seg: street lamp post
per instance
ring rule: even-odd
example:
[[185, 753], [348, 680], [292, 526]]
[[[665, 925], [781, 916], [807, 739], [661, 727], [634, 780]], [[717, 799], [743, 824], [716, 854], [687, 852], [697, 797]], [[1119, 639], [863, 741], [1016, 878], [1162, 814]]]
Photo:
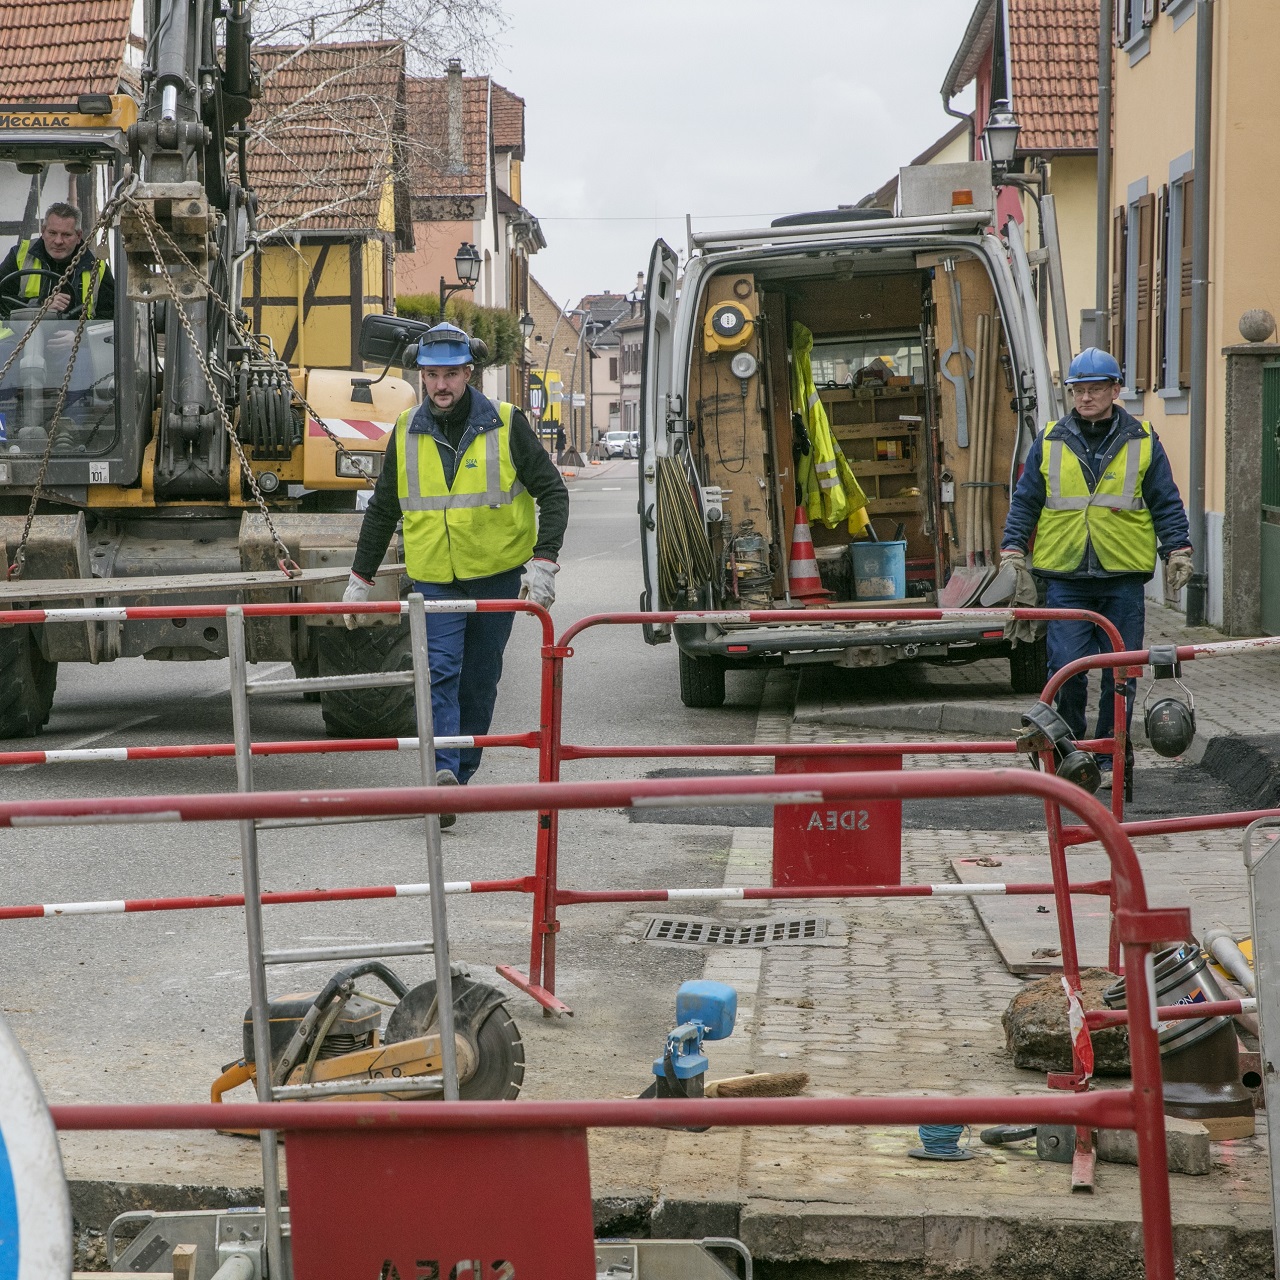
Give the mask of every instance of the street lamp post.
[[530, 362], [528, 345], [535, 327], [535, 322], [531, 314], [526, 309], [519, 322], [519, 326], [522, 336], [521, 361], [521, 376], [523, 385], [524, 405], [528, 410], [530, 389], [529, 382], [529, 376]]
[[480, 256], [474, 244], [464, 242], [460, 245], [454, 260], [459, 283], [452, 285], [447, 284], [445, 277], [441, 275], [439, 288], [440, 320], [444, 322], [446, 301], [455, 293], [474, 290], [479, 279], [481, 268]]

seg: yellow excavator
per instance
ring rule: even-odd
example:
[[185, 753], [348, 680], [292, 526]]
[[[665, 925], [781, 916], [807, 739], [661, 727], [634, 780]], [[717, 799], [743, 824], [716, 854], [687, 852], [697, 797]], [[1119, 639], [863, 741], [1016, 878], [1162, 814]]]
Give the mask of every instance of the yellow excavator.
[[[114, 278], [114, 315], [78, 293], [61, 313], [43, 301], [59, 289], [46, 265], [29, 256], [0, 283], [0, 552], [8, 572], [0, 587], [0, 608], [340, 599], [361, 520], [355, 499], [378, 472], [392, 423], [418, 396], [407, 380], [355, 370], [290, 370], [240, 309], [244, 271], [257, 246], [244, 131], [261, 83], [251, 56], [250, 0], [144, 0], [146, 64], [139, 97], [86, 93], [67, 101], [0, 107], [0, 253], [35, 239], [50, 203], [73, 204], [89, 241]], [[226, 626], [217, 618], [202, 626], [162, 620], [0, 627], [0, 739], [34, 736], [48, 720], [59, 662], [105, 663], [124, 656], [186, 661], [227, 656]], [[250, 661], [290, 661], [302, 675], [399, 668], [408, 662], [408, 627], [400, 622], [351, 632], [331, 619], [251, 619], [247, 637]], [[320, 695], [324, 720], [334, 735], [408, 735], [415, 732], [411, 690], [401, 686]], [[400, 591], [394, 546], [376, 595], [394, 599]]]

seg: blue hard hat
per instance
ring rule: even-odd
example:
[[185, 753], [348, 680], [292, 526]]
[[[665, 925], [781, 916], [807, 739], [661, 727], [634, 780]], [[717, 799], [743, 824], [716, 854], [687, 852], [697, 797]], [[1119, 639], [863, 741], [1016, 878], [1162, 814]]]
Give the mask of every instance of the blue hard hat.
[[1080, 352], [1071, 362], [1066, 380], [1067, 386], [1079, 383], [1112, 381], [1117, 383], [1123, 380], [1120, 366], [1113, 356], [1095, 347], [1088, 347]]
[[443, 321], [429, 330], [420, 340], [416, 362], [418, 366], [453, 367], [474, 364], [470, 337], [461, 328]]

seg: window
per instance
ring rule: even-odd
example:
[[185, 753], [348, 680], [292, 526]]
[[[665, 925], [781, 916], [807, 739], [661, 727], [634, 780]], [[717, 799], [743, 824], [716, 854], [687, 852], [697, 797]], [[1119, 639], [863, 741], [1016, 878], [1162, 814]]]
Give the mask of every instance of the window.
[[617, 357], [609, 357], [609, 380], [616, 383], [618, 379], [618, 366], [619, 362]]
[[1149, 29], [1155, 19], [1155, 0], [1117, 0], [1115, 8], [1115, 39], [1117, 44], [1128, 52], [1130, 66], [1140, 61], [1149, 51]]

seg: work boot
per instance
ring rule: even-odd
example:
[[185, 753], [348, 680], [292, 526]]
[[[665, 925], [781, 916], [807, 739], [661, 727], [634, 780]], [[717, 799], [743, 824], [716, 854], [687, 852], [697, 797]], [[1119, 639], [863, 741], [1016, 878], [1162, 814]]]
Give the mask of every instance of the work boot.
[[[438, 769], [436, 773], [436, 786], [459, 786], [459, 781], [451, 769]], [[442, 830], [456, 824], [456, 814], [442, 812], [439, 816], [439, 824]]]

